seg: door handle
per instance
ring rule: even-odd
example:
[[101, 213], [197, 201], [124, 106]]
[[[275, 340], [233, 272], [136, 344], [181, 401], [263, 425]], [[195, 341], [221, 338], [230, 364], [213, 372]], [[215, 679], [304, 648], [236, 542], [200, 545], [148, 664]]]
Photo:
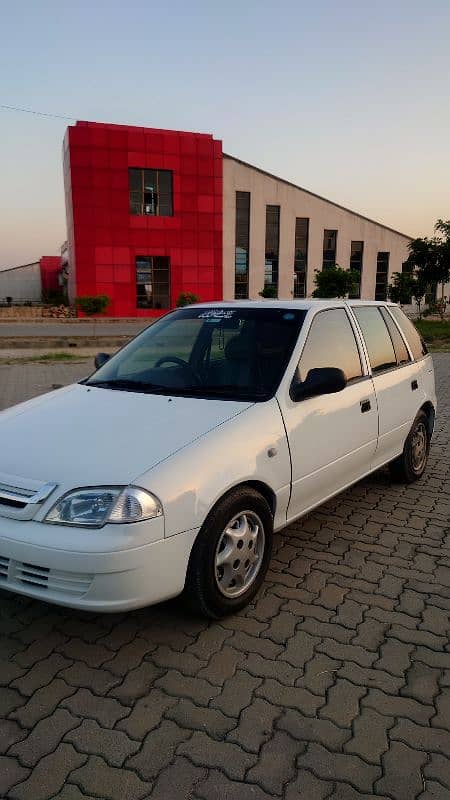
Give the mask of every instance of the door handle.
[[418, 389], [418, 384], [417, 380], [414, 379], [411, 383], [411, 390], [413, 391]]
[[369, 399], [365, 399], [365, 400], [360, 401], [361, 413], [369, 412], [371, 408], [371, 404]]

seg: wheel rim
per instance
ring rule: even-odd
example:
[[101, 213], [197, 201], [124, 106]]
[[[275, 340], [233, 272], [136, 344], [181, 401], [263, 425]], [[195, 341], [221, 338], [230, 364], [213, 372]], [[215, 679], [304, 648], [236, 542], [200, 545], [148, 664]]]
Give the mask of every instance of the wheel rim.
[[223, 531], [219, 539], [215, 554], [215, 563], [214, 567], [216, 584], [219, 590], [225, 597], [234, 598], [244, 594], [254, 582], [259, 571], [263, 560], [265, 547], [265, 534], [263, 525], [258, 515], [251, 511], [243, 511], [232, 518]]
[[412, 433], [411, 446], [411, 457], [413, 470], [417, 473], [421, 472], [425, 464], [427, 456], [428, 441], [426, 428], [424, 422], [419, 422]]

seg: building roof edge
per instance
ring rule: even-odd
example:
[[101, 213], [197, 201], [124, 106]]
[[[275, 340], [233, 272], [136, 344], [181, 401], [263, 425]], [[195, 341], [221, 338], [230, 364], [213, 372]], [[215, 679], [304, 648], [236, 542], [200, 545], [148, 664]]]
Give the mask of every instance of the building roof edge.
[[415, 238], [368, 217], [333, 201], [281, 177], [267, 171], [261, 168], [243, 160], [227, 153], [223, 152], [223, 157], [236, 162], [242, 165], [257, 171], [257, 172], [299, 190], [320, 200], [356, 216], [366, 221], [381, 227], [406, 239], [411, 240]]

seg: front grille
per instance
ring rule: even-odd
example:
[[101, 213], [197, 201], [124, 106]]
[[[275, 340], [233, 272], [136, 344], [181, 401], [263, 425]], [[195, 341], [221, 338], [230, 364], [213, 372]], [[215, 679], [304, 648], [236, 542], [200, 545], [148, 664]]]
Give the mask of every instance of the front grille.
[[72, 597], [80, 597], [88, 591], [95, 575], [53, 569], [26, 562], [19, 562], [0, 556], [0, 585], [5, 583], [11, 588], [23, 586], [30, 590], [34, 589], [39, 596], [49, 593], [53, 595], [68, 595]]
[[0, 556], [0, 582], [6, 580], [8, 576], [9, 560], [8, 558]]

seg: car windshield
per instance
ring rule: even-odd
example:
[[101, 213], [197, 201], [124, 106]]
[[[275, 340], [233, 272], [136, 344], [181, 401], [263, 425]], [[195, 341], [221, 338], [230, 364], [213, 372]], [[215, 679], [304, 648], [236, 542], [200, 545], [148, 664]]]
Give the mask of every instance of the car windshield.
[[248, 308], [219, 306], [215, 307], [189, 307], [169, 313], [139, 335], [98, 370], [86, 381], [85, 385], [117, 390], [180, 395], [184, 396], [259, 401], [269, 399], [277, 389], [296, 341], [306, 313], [304, 310], [283, 308]]

